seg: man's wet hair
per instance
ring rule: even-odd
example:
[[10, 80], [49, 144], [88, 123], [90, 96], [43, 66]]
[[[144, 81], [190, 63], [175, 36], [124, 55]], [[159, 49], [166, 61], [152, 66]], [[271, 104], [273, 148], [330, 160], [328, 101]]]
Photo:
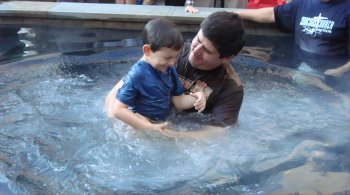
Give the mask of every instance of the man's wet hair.
[[213, 43], [215, 48], [217, 49], [220, 54], [220, 58], [227, 57], [238, 54], [245, 44], [245, 37], [244, 28], [241, 20], [236, 13], [223, 11], [219, 11], [212, 14], [205, 18], [202, 22], [200, 26], [202, 30], [203, 35]]
[[162, 17], [153, 19], [146, 24], [144, 28], [142, 37], [143, 39], [143, 44], [149, 44], [151, 47], [151, 51], [155, 52], [159, 50], [163, 47], [166, 48], [170, 48], [176, 50], [180, 50], [183, 46], [183, 38], [181, 33], [177, 28], [175, 24], [170, 20], [166, 18], [160, 18]]

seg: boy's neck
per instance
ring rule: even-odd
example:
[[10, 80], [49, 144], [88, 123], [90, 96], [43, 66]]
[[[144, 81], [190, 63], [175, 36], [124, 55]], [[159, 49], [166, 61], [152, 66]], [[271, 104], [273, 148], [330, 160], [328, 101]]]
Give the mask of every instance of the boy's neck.
[[143, 55], [141, 59], [149, 64], [150, 64], [149, 60], [148, 60], [147, 56]]
[[144, 55], [143, 55], [141, 59], [142, 60], [149, 64], [149, 66], [150, 64], [152, 68], [160, 72], [165, 73], [167, 72], [165, 71], [163, 72], [154, 67], [154, 65], [152, 65], [148, 59], [148, 57]]

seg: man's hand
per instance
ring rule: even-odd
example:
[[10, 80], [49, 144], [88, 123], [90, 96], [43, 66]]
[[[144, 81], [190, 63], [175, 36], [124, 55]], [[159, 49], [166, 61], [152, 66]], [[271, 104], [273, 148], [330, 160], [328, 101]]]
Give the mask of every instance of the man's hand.
[[195, 8], [191, 5], [187, 5], [185, 8], [185, 11], [190, 13], [194, 13], [195, 14], [199, 12], [199, 10]]
[[194, 108], [199, 111], [197, 112], [201, 112], [205, 109], [206, 105], [206, 97], [204, 93], [202, 92], [193, 92], [195, 93], [190, 93], [191, 96], [195, 98], [196, 98], [196, 102], [194, 104]]
[[159, 131], [161, 132], [167, 129], [168, 129], [168, 123], [166, 122], [162, 123], [152, 123], [151, 127], [148, 129], [152, 130]]
[[340, 77], [344, 75], [342, 74], [346, 74], [345, 73], [350, 71], [350, 61], [347, 62], [347, 63], [337, 68], [333, 69], [329, 69], [324, 72], [325, 75], [333, 76], [336, 77]]
[[225, 133], [225, 129], [221, 127], [211, 126], [207, 126], [203, 128], [203, 129], [195, 131], [175, 131], [171, 129], [164, 129], [161, 133], [166, 136], [172, 138], [178, 138], [185, 139], [183, 138], [192, 139], [198, 141], [206, 141], [223, 136]]

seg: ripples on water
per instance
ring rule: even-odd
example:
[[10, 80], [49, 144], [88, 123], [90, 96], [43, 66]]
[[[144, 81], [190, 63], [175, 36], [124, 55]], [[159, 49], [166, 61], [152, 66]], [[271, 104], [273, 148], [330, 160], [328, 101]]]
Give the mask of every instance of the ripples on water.
[[[349, 179], [349, 115], [348, 108], [343, 107], [339, 95], [304, 86], [297, 85], [288, 78], [288, 71], [283, 69], [276, 75], [246, 64], [250, 64], [249, 58], [237, 58], [237, 69], [245, 88], [245, 96], [239, 119], [239, 127], [227, 127], [227, 133], [223, 136], [202, 141], [168, 138], [153, 132], [136, 131], [128, 128], [120, 122], [106, 117], [104, 109], [104, 99], [110, 89], [128, 70], [131, 64], [138, 59], [134, 57], [109, 60], [113, 53], [98, 54], [89, 57], [67, 56], [49, 56], [0, 66], [0, 117], [0, 189], [0, 193], [26, 194], [31, 193], [105, 193], [109, 192], [122, 193], [162, 194], [177, 193], [227, 193], [231, 194], [250, 193], [268, 193], [283, 188], [282, 178], [286, 171], [312, 164], [315, 172], [324, 174], [345, 173]], [[193, 126], [192, 120], [199, 116], [190, 116], [177, 127], [184, 129]], [[325, 189], [332, 189], [332, 183], [325, 183]], [[131, 55], [140, 56], [137, 52], [131, 50]], [[340, 191], [347, 189], [339, 188], [333, 190]]]

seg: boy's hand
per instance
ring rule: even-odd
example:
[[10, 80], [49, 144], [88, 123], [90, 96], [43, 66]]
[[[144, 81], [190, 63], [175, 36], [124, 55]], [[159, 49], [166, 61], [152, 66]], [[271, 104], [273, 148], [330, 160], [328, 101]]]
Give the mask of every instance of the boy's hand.
[[195, 98], [196, 98], [196, 102], [194, 104], [194, 108], [199, 111], [197, 112], [201, 112], [205, 109], [206, 105], [206, 97], [204, 93], [202, 92], [196, 92], [192, 93], [191, 91], [190, 95]]

